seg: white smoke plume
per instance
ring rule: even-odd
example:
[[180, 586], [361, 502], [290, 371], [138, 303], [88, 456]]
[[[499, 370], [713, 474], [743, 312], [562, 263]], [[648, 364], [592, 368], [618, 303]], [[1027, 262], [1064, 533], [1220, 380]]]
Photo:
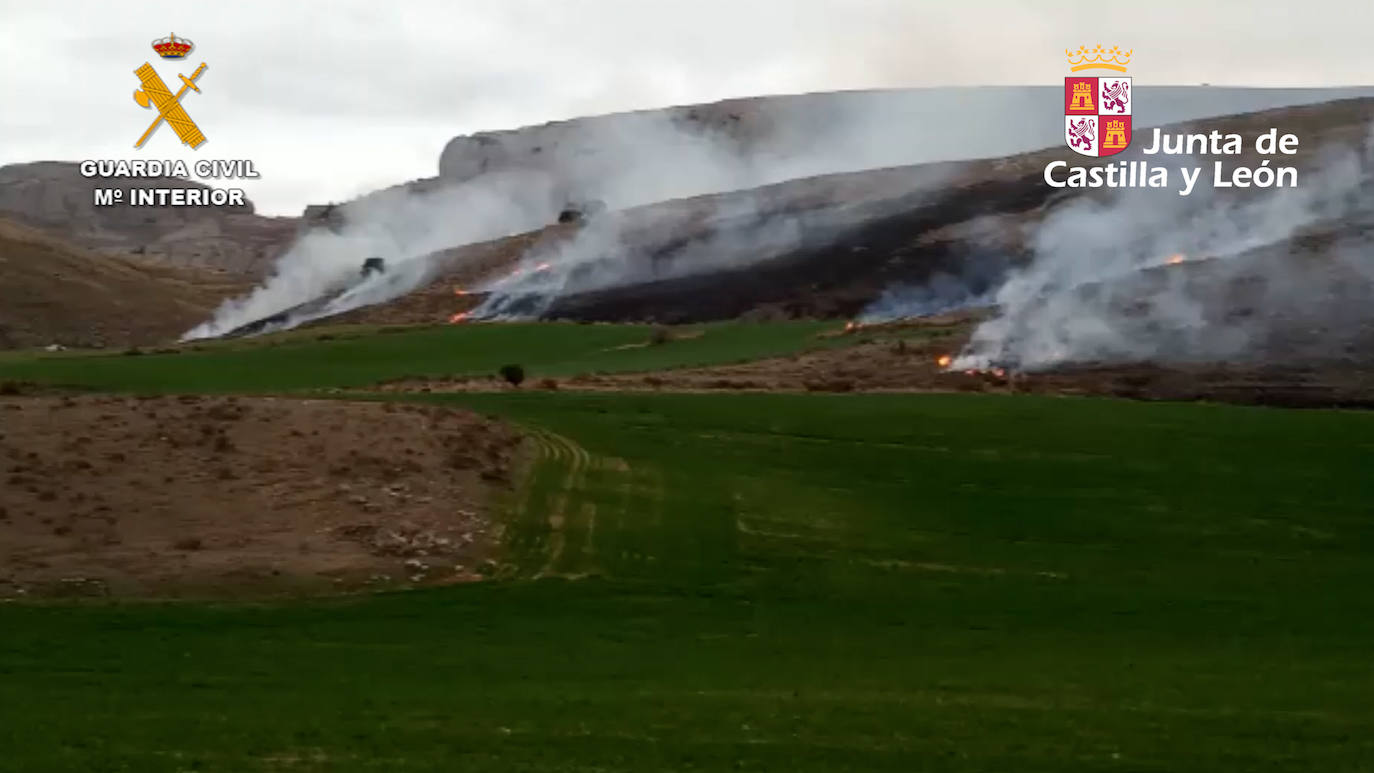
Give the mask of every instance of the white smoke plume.
[[656, 213], [613, 213], [590, 221], [569, 241], [538, 247], [523, 257], [520, 269], [484, 288], [491, 295], [469, 315], [474, 319], [505, 320], [543, 317], [559, 298], [585, 292], [750, 267], [773, 258], [833, 244], [836, 239], [882, 215], [900, 209], [898, 193], [939, 190], [950, 178], [951, 170], [914, 167], [891, 171], [886, 178], [887, 186], [875, 195], [847, 195], [821, 182], [807, 189], [805, 196], [771, 196], [769, 188], [753, 189], [684, 205], [689, 212], [650, 223]]
[[482, 289], [491, 293], [484, 303], [472, 312], [472, 318], [502, 320], [535, 318], [544, 315], [558, 298], [571, 294], [745, 266], [779, 253], [819, 243], [818, 238], [807, 235], [804, 215], [764, 214], [755, 211], [753, 196], [737, 198], [715, 210], [710, 220], [749, 219], [747, 227], [708, 231], [683, 243], [659, 260], [642, 253], [656, 248], [658, 243], [634, 244], [627, 238], [624, 218], [616, 215], [592, 220], [571, 239], [549, 250], [536, 250], [523, 258], [520, 270]]
[[[1019, 152], [1054, 144], [1062, 128], [1053, 112], [1038, 108], [1053, 103], [1056, 87], [996, 87], [807, 95], [701, 106], [704, 123], [682, 119], [692, 111], [629, 113], [459, 139], [482, 152], [441, 159], [441, 176], [424, 192], [401, 185], [340, 206], [346, 221], [337, 233], [317, 228], [306, 233], [280, 259], [266, 282], [247, 296], [224, 303], [207, 322], [186, 333], [185, 339], [220, 336], [250, 322], [297, 309], [277, 324], [283, 326], [396, 297], [423, 283], [431, 271], [425, 257], [436, 251], [528, 231], [548, 224], [563, 205], [571, 201], [601, 200], [612, 210], [709, 193], [740, 190], [813, 175]], [[1155, 89], [1156, 122], [1326, 98], [1319, 90], [1169, 89]], [[593, 229], [556, 262], [582, 272], [564, 278], [581, 286], [599, 274], [604, 282], [615, 282], [614, 267], [587, 268], [618, 241]], [[356, 284], [363, 259], [385, 257], [392, 278]], [[755, 235], [762, 243], [789, 238], [787, 221], [777, 220]], [[1009, 133], [1001, 122], [971, 116], [1033, 115], [1031, 124]], [[555, 290], [558, 276], [539, 280]]]
[[[361, 306], [382, 302], [413, 290], [431, 275], [428, 255], [444, 249], [530, 231], [547, 225], [566, 203], [595, 200], [615, 209], [721, 191], [747, 189], [817, 170], [844, 169], [864, 160], [819, 152], [805, 157], [747, 156], [737, 139], [710, 128], [689, 130], [654, 112], [607, 124], [613, 131], [580, 138], [576, 130], [562, 133], [560, 140], [574, 147], [560, 159], [541, 165], [514, 163], [508, 168], [455, 183], [440, 180], [435, 190], [417, 193], [398, 186], [341, 206], [344, 223], [337, 233], [320, 227], [307, 231], [280, 260], [268, 280], [246, 297], [225, 302], [210, 320], [185, 334], [182, 340], [220, 336], [250, 322], [295, 309], [269, 329], [280, 329]], [[555, 284], [574, 268], [582, 287], [597, 284], [597, 270], [588, 268], [592, 258], [615, 254], [614, 218], [602, 219], [555, 256], [560, 273], [546, 277], [518, 271], [523, 280], [534, 282], [520, 291], [555, 296], [562, 290]], [[387, 259], [389, 276], [399, 269], [404, 280], [375, 278], [354, 287], [362, 261], [375, 255]], [[625, 266], [606, 264], [599, 275], [605, 283]], [[857, 117], [839, 131], [873, 133], [873, 127], [860, 128]], [[530, 255], [524, 262], [528, 269], [549, 259]], [[310, 309], [297, 308], [315, 300]], [[895, 147], [895, 136], [886, 145]]]
[[[1272, 334], [1275, 321], [1286, 314], [1320, 314], [1350, 276], [1374, 277], [1374, 258], [1369, 243], [1341, 243], [1326, 251], [1326, 261], [1303, 260], [1285, 253], [1277, 257], [1248, 251], [1283, 243], [1307, 227], [1374, 215], [1374, 135], [1373, 131], [1361, 149], [1328, 149], [1312, 168], [1303, 168], [1297, 188], [1270, 189], [1247, 196], [1223, 195], [1207, 185], [1186, 198], [1149, 189], [1120, 189], [1105, 202], [1082, 196], [1055, 208], [1042, 222], [1032, 240], [1033, 260], [1012, 274], [994, 295], [999, 315], [981, 324], [951, 367], [958, 370], [1006, 366], [1033, 371], [1067, 363], [1237, 359], [1248, 356]], [[1219, 314], [1226, 304], [1218, 289], [1258, 283], [1262, 303], [1258, 314]], [[1172, 270], [1171, 262], [1185, 261], [1181, 270]], [[1205, 272], [1206, 283], [1196, 282], [1197, 272]]]
[[[401, 187], [381, 191], [341, 207], [345, 221], [337, 233], [326, 228], [314, 228], [303, 235], [278, 262], [267, 281], [244, 298], [226, 301], [210, 320], [185, 334], [183, 340], [218, 336], [249, 323], [335, 293], [327, 305], [330, 314], [396, 297], [415, 288], [426, 279], [430, 267], [424, 257], [447, 247], [524, 232], [545, 223], [554, 196], [551, 181], [544, 175], [510, 172], [416, 194]], [[388, 265], [387, 274], [351, 287], [365, 258], [384, 257]], [[325, 314], [323, 307], [310, 314], [292, 315], [294, 325]]]
[[[1004, 250], [979, 247], [962, 256], [954, 266], [937, 272], [923, 281], [902, 283], [888, 287], [856, 316], [856, 321], [863, 324], [875, 324], [910, 318], [942, 314], [963, 309], [992, 306], [995, 302], [996, 291], [1002, 286], [1013, 265], [1011, 258]], [[979, 218], [987, 224], [980, 228], [1014, 228], [1014, 224], [993, 218]]]

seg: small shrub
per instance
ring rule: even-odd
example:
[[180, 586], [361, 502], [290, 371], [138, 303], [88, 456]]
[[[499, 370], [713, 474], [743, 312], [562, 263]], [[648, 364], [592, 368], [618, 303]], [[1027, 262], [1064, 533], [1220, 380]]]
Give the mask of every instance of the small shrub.
[[658, 326], [653, 329], [649, 341], [650, 345], [661, 345], [670, 342], [673, 338], [672, 332], [670, 328], [663, 326]]
[[501, 367], [498, 372], [503, 379], [513, 386], [519, 387], [525, 378], [525, 372], [522, 366], [517, 364], [508, 364]]
[[555, 391], [558, 389], [558, 385], [557, 381], [551, 378], [544, 378], [539, 383], [540, 388], [547, 390]]

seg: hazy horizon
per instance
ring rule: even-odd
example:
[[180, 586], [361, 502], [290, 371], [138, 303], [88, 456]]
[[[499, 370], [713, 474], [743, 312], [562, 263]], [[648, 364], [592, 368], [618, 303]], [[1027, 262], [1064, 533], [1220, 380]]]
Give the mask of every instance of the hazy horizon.
[[[5, 65], [0, 81], [14, 108], [0, 113], [0, 162], [129, 158], [252, 158], [264, 177], [246, 188], [264, 213], [297, 214], [306, 204], [345, 200], [379, 187], [434, 174], [441, 149], [452, 136], [600, 115], [760, 96], [950, 88], [1054, 87], [1068, 71], [1063, 51], [1081, 45], [1117, 45], [1134, 52], [1128, 74], [1143, 88], [1210, 86], [1273, 90], [1374, 84], [1374, 52], [1362, 40], [1374, 19], [1374, 4], [1336, 0], [1309, 1], [1297, 15], [1289, 3], [1224, 1], [1202, 6], [1178, 0], [1155, 3], [1148, 10], [1077, 0], [1037, 4], [992, 0], [968, 6], [919, 4], [901, 0], [700, 0], [694, 3], [599, 0], [574, 6], [530, 0], [501, 3], [418, 1], [381, 8], [361, 1], [193, 5], [160, 0], [141, 4], [136, 15], [121, 6], [91, 1], [44, 4], [0, 0], [0, 59]], [[132, 146], [152, 118], [130, 98], [138, 83], [132, 71], [146, 61], [170, 80], [206, 62], [199, 93], [187, 93], [183, 103], [210, 141], [197, 152], [182, 146], [164, 129], [139, 151]], [[161, 61], [148, 44], [173, 32], [194, 41], [195, 50], [182, 62]]]

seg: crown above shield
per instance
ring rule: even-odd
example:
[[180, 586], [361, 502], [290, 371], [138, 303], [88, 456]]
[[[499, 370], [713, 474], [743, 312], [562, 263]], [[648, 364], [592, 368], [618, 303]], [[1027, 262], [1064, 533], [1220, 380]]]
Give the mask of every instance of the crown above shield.
[[182, 59], [193, 49], [194, 45], [190, 40], [170, 34], [168, 37], [159, 39], [152, 42], [152, 48], [164, 59]]
[[1133, 49], [1122, 52], [1119, 46], [1112, 46], [1109, 50], [1100, 44], [1093, 47], [1081, 46], [1075, 51], [1066, 50], [1066, 56], [1073, 72], [1089, 69], [1107, 69], [1121, 72], [1125, 72], [1133, 54]]

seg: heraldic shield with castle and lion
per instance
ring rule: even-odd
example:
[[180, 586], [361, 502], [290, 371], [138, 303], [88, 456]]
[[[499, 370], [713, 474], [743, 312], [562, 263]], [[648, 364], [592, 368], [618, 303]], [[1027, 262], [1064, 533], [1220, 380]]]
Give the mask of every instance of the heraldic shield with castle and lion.
[[[1072, 75], [1064, 78], [1065, 141], [1070, 148], [1083, 156], [1106, 157], [1122, 152], [1130, 145], [1132, 134], [1132, 85], [1130, 77], [1122, 75]], [[1081, 46], [1075, 51], [1065, 51], [1073, 73], [1096, 69], [1124, 73], [1134, 50], [1122, 52], [1118, 45], [1107, 49], [1099, 45], [1092, 48]]]

